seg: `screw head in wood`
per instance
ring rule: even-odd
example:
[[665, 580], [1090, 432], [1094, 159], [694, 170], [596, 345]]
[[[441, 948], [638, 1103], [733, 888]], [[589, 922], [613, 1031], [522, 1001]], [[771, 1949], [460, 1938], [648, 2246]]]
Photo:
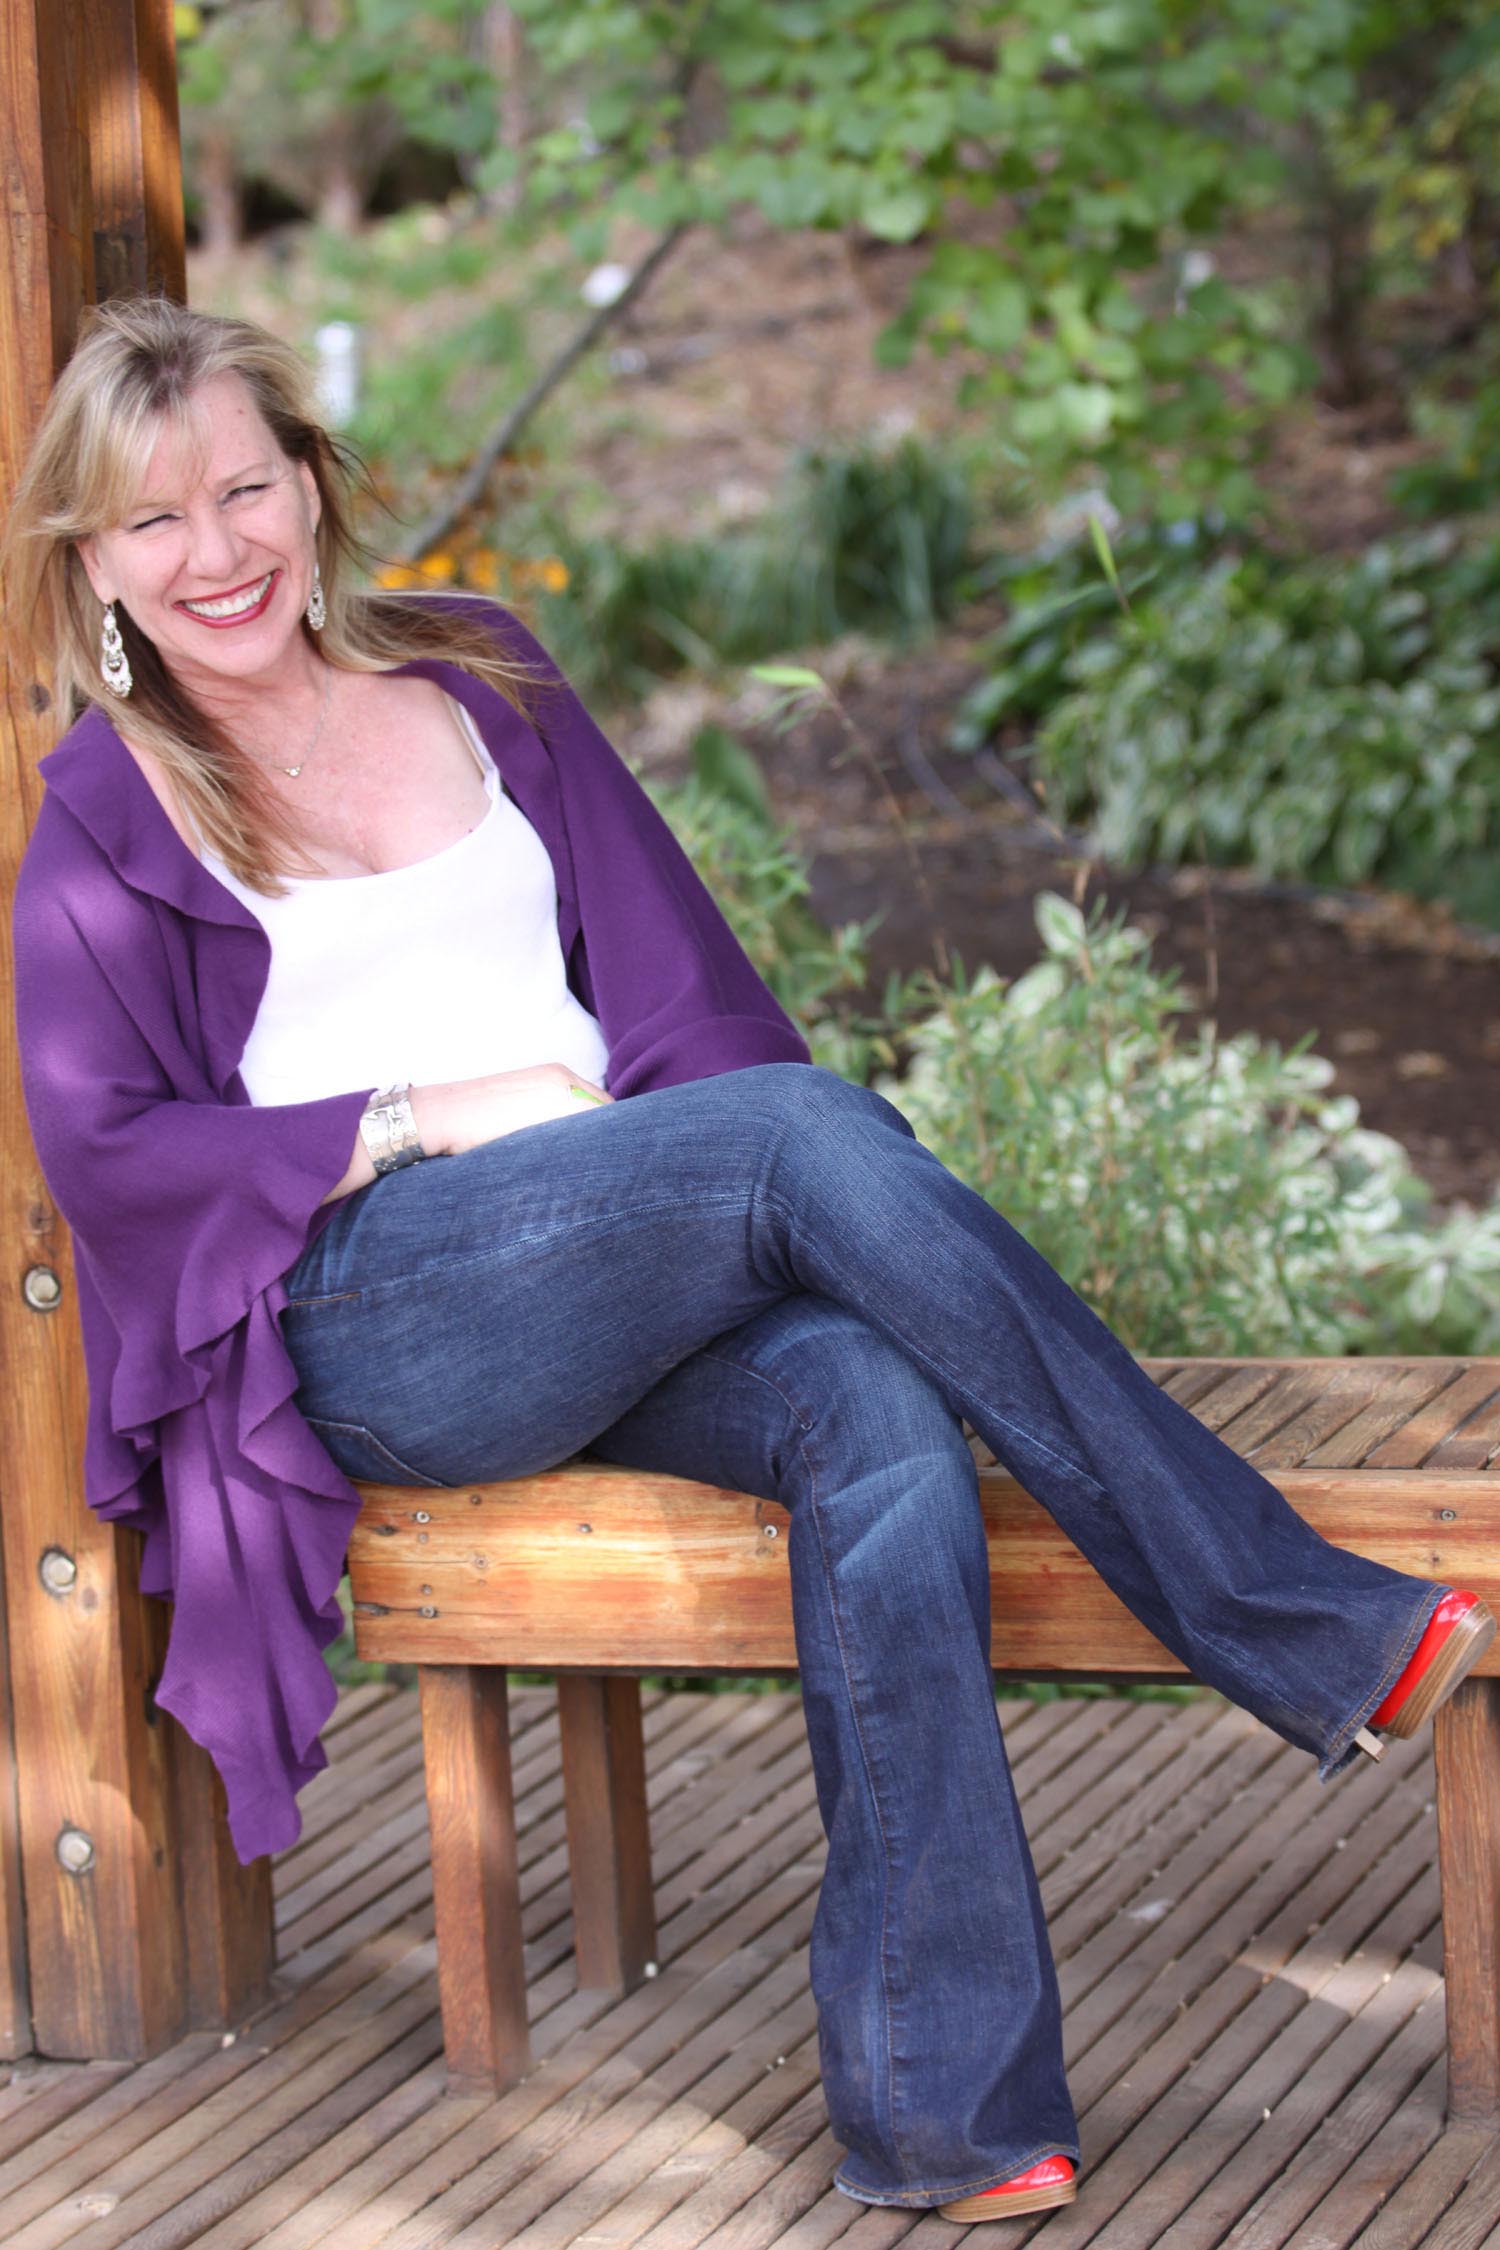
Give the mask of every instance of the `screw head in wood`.
[[95, 1849], [93, 1841], [85, 1832], [70, 1824], [64, 1827], [59, 1834], [55, 1849], [60, 1864], [70, 1874], [79, 1875], [92, 1869], [95, 1861]]
[[73, 1557], [58, 1547], [48, 1547], [42, 1554], [39, 1564], [39, 1576], [42, 1584], [49, 1593], [60, 1597], [70, 1592], [77, 1581], [77, 1566]]
[[35, 1265], [26, 1270], [22, 1283], [23, 1296], [30, 1309], [46, 1313], [57, 1308], [62, 1296], [62, 1284], [56, 1271], [44, 1265]]

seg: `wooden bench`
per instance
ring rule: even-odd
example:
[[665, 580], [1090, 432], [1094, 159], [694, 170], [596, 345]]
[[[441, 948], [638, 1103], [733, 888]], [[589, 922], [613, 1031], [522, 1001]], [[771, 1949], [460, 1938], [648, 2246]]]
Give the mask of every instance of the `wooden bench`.
[[[578, 1984], [623, 1993], [641, 1981], [656, 1953], [638, 1675], [651, 1672], [796, 1673], [783, 1507], [742, 1493], [581, 1461], [514, 1482], [451, 1488], [371, 1486], [348, 1553], [358, 1655], [418, 1665], [448, 2082], [457, 2090], [505, 2089], [529, 2066], [529, 2040], [510, 1762], [506, 1667], [557, 1673]], [[1153, 1378], [1259, 1468], [1328, 1539], [1413, 1574], [1475, 1589], [1500, 1611], [1500, 1359], [1141, 1359]], [[1435, 1731], [1451, 2118], [1500, 2121], [1500, 1641], [1437, 1718]], [[975, 1443], [991, 1554], [994, 1669], [1030, 1677], [1182, 1678], [1182, 1667], [1126, 1611], [1039, 1506]]]

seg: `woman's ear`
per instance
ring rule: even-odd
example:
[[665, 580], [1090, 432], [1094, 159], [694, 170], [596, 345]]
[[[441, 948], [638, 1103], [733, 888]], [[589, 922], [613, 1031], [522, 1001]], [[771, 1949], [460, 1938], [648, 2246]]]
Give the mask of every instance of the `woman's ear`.
[[307, 462], [299, 461], [296, 465], [298, 474], [303, 486], [314, 531], [318, 528], [321, 519], [322, 509], [321, 495], [313, 471]]
[[92, 588], [98, 599], [107, 605], [114, 599], [114, 591], [99, 561], [96, 544], [91, 534], [74, 543]]

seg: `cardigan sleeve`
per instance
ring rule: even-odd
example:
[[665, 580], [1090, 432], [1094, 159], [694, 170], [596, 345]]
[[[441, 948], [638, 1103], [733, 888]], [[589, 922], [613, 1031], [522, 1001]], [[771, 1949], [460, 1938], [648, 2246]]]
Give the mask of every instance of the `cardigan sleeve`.
[[[177, 920], [128, 882], [49, 791], [18, 880], [15, 909], [15, 1000], [25, 1102], [44, 1176], [72, 1231], [90, 1391], [85, 1497], [102, 1517], [121, 1518], [145, 1534], [141, 1590], [173, 1599], [168, 1647], [155, 1697], [212, 1757], [225, 1783], [231, 1834], [241, 1863], [288, 1846], [300, 1832], [296, 1793], [328, 1760], [319, 1736], [338, 1693], [322, 1653], [343, 1627], [337, 1591], [360, 1497], [295, 1408], [296, 1373], [279, 1332], [284, 1275], [325, 1213], [322, 1200], [345, 1172], [368, 1089], [285, 1107], [253, 1107], [214, 1080], [201, 1033], [213, 1001]], [[234, 1004], [250, 993], [256, 960], [228, 934], [241, 973]]]
[[811, 1060], [807, 1042], [756, 970], [661, 813], [543, 646], [512, 612], [488, 602], [485, 610], [503, 646], [528, 660], [544, 681], [532, 720], [557, 769], [579, 908], [587, 1003], [599, 1019], [610, 1051], [606, 1087], [617, 1098], [758, 1063]]
[[102, 853], [49, 796], [18, 879], [14, 909], [15, 1009], [24, 1100], [36, 1150], [50, 1190], [87, 1256], [97, 1295], [120, 1340], [108, 1413], [116, 1432], [139, 1429], [201, 1394], [207, 1380], [206, 1348], [230, 1332], [255, 1300], [301, 1255], [325, 1197], [346, 1170], [370, 1087], [282, 1107], [226, 1100], [210, 1082], [183, 1013], [183, 977], [152, 901], [119, 881]]

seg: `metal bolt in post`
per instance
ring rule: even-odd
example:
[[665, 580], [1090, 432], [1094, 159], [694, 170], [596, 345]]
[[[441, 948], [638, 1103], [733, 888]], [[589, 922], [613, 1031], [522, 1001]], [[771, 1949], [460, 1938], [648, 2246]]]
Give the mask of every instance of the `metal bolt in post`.
[[60, 1832], [56, 1845], [56, 1855], [63, 1868], [72, 1875], [80, 1875], [90, 1870], [95, 1863], [95, 1848], [92, 1838], [76, 1827], [69, 1825]]
[[77, 1565], [73, 1557], [58, 1547], [48, 1547], [39, 1560], [39, 1578], [46, 1591], [59, 1598], [71, 1592], [77, 1581]]
[[23, 1297], [30, 1308], [39, 1312], [49, 1312], [57, 1308], [62, 1296], [62, 1284], [55, 1270], [43, 1265], [37, 1265], [27, 1269], [22, 1282]]

